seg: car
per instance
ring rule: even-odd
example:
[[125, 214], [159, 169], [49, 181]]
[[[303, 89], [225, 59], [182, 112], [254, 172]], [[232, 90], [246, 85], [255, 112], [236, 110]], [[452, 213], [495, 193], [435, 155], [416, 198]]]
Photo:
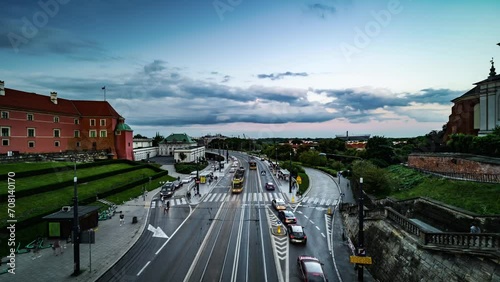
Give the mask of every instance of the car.
[[232, 173], [236, 172], [235, 171], [235, 168], [231, 167], [233, 168], [230, 168], [229, 172]]
[[180, 181], [184, 184], [186, 184], [191, 182], [194, 178], [190, 176], [184, 178]]
[[160, 191], [160, 196], [162, 199], [165, 198], [172, 197], [174, 194], [175, 190], [175, 186], [173, 182], [166, 182], [162, 187]]
[[287, 226], [287, 232], [291, 243], [302, 243], [306, 244], [307, 242], [307, 237], [302, 226], [294, 224], [291, 224]]
[[270, 182], [269, 182], [265, 184], [265, 189], [268, 190], [275, 190], [275, 186], [274, 183]]
[[277, 210], [286, 210], [286, 206], [284, 201], [285, 200], [277, 198], [279, 199], [273, 199], [272, 202], [273, 207]]
[[282, 223], [283, 222], [285, 225], [292, 224], [296, 224], [297, 222], [295, 215], [294, 216], [293, 212], [286, 210], [282, 210], [278, 212], [278, 217]]
[[320, 260], [314, 257], [305, 255], [302, 255], [297, 258], [297, 262], [300, 274], [301, 274], [303, 281], [328, 281], [324, 273], [323, 269], [323, 265]]
[[174, 185], [175, 189], [178, 189], [183, 186], [183, 182], [181, 181], [174, 181]]

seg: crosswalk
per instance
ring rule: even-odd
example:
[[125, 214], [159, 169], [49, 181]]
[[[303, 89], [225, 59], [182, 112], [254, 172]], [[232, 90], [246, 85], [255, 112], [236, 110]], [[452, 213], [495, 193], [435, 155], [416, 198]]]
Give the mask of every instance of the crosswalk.
[[[244, 203], [257, 203], [257, 202], [269, 204], [276, 198], [284, 198], [280, 193], [245, 193], [239, 194], [217, 193], [210, 193], [202, 198], [200, 202], [210, 203], [208, 202], [221, 202], [238, 201]], [[336, 199], [331, 199], [316, 197], [304, 197], [302, 200], [296, 199], [297, 203], [299, 200], [302, 206], [330, 206], [336, 203]], [[185, 205], [189, 203], [185, 197], [179, 198], [169, 198], [170, 206]], [[161, 207], [162, 205], [161, 200], [157, 205]]]

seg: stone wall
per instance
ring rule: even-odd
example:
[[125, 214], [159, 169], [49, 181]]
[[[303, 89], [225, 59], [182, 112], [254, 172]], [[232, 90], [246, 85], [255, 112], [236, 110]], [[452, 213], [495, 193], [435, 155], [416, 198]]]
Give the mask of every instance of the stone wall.
[[[380, 281], [402, 282], [433, 281], [468, 281], [472, 282], [481, 281], [487, 282], [500, 281], [500, 271], [499, 262], [491, 259], [467, 254], [460, 254], [426, 250], [419, 247], [416, 236], [411, 235], [385, 220], [366, 220], [365, 225], [365, 244], [367, 251], [367, 255], [372, 257], [373, 264], [367, 268], [373, 276]], [[347, 234], [356, 243], [358, 227], [358, 220], [356, 216], [343, 213], [343, 218]]]
[[414, 168], [435, 172], [452, 173], [477, 174], [500, 174], [500, 160], [493, 158], [462, 154], [446, 153], [442, 153], [440, 154], [411, 154], [408, 158], [408, 166]]

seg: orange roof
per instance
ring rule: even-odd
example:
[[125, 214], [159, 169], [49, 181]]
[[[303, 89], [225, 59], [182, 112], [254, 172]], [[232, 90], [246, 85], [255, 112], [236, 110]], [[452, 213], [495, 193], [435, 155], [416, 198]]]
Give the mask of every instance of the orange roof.
[[23, 110], [30, 110], [38, 112], [46, 112], [58, 114], [81, 116], [106, 116], [118, 118], [121, 117], [107, 101], [94, 101], [72, 100], [57, 98], [57, 104], [55, 104], [51, 101], [51, 97], [34, 93], [30, 93], [13, 89], [5, 88], [5, 96], [0, 96], [0, 107], [3, 108]]
[[57, 98], [57, 104], [55, 104], [51, 101], [50, 96], [46, 96], [34, 93], [30, 93], [13, 89], [5, 88], [5, 96], [0, 96], [0, 107], [5, 108], [25, 110], [31, 110], [39, 112], [46, 112], [63, 114], [72, 115], [79, 115], [78, 111], [74, 105], [71, 100]]

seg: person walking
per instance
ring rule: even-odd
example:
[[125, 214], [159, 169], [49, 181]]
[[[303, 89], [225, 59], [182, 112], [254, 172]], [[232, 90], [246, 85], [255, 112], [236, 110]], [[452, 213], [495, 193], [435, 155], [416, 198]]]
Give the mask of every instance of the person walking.
[[167, 213], [168, 213], [170, 207], [170, 203], [169, 200], [167, 200], [164, 208], [164, 214]]
[[120, 225], [121, 227], [124, 223], [124, 214], [122, 214], [124, 213], [120, 214]]
[[59, 255], [57, 254], [62, 254], [62, 250], [61, 247], [60, 242], [59, 240], [55, 240], [53, 245], [52, 248], [54, 251], [54, 255], [57, 256]]

